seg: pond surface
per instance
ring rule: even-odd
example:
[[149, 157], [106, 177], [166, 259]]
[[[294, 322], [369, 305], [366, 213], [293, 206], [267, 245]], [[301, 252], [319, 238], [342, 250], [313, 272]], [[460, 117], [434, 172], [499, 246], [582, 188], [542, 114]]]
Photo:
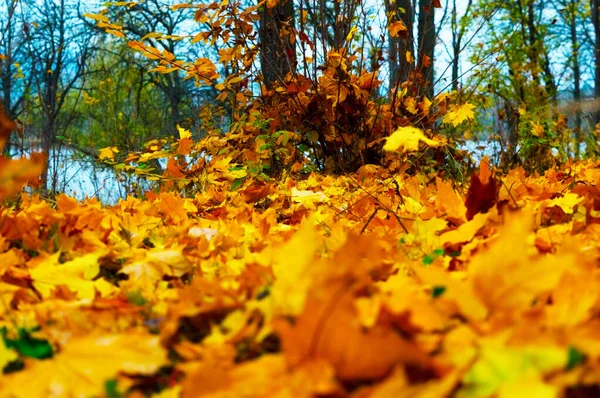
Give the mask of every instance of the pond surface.
[[[61, 192], [78, 199], [95, 198], [108, 205], [116, 204], [119, 200], [127, 197], [128, 189], [134, 181], [140, 184], [145, 183], [137, 178], [116, 174], [115, 170], [100, 164], [91, 158], [80, 155], [67, 148], [59, 148], [52, 151], [49, 166], [49, 184], [52, 184], [57, 192]], [[477, 142], [471, 141], [460, 147], [472, 153], [474, 160], [478, 161], [486, 154], [493, 162], [501, 150], [494, 143], [482, 141]]]

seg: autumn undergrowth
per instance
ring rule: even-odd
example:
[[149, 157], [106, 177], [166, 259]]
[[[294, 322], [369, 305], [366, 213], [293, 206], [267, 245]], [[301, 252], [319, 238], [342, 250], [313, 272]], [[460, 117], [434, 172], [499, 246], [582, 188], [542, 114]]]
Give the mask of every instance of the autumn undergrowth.
[[[506, 174], [498, 173], [486, 158], [465, 181], [443, 178], [444, 168], [422, 165], [420, 156], [457, 156], [443, 139], [427, 138], [418, 128], [398, 128], [381, 147], [389, 158], [385, 166], [369, 164], [344, 174], [328, 174], [302, 169], [310, 163], [298, 161], [296, 173], [283, 167], [275, 178], [264, 165], [294, 156], [275, 148], [286, 148], [297, 136], [280, 132], [238, 150], [231, 136], [210, 136], [196, 142], [184, 128], [176, 141], [157, 143], [157, 150], [141, 153], [138, 158], [169, 156], [157, 192], [147, 192], [144, 199], [130, 197], [108, 207], [92, 199], [81, 202], [60, 194], [53, 203], [25, 194], [1, 208], [0, 220], [1, 276], [0, 287], [2, 394], [9, 396], [46, 396], [57, 388], [72, 396], [153, 396], [158, 393], [188, 396], [327, 396], [386, 397], [402, 391], [439, 396], [502, 396], [528, 388], [556, 393], [580, 388], [579, 375], [595, 371], [596, 312], [599, 300], [597, 262], [597, 203], [600, 168], [592, 161], [565, 164], [537, 176], [517, 167]], [[194, 165], [183, 163], [195, 150], [207, 154]], [[490, 367], [504, 369], [501, 375], [489, 372]]]

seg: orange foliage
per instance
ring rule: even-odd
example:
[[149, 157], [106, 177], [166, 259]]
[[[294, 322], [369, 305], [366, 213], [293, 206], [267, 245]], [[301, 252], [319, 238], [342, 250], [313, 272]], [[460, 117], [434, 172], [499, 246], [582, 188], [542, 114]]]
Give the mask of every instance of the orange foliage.
[[16, 128], [16, 124], [6, 116], [0, 107], [0, 201], [19, 192], [22, 187], [28, 183], [32, 183], [36, 181], [42, 170], [45, 159], [43, 155], [38, 153], [32, 154], [31, 159], [18, 159], [14, 160], [7, 158], [1, 154], [8, 139], [11, 132]]
[[335, 177], [312, 174], [308, 178], [261, 181], [251, 177], [235, 190], [240, 173], [221, 157], [205, 161], [205, 186], [191, 198], [167, 191], [151, 195], [149, 200], [128, 198], [109, 208], [93, 200], [82, 203], [60, 194], [55, 206], [23, 194], [19, 206], [1, 209], [0, 235], [1, 365], [12, 372], [0, 379], [0, 396], [96, 396], [148, 394], [161, 388], [166, 396], [202, 397], [331, 396], [377, 397], [398, 396], [514, 396], [519, 390], [553, 396], [586, 383], [596, 383], [600, 337], [595, 316], [600, 307], [600, 275], [597, 269], [599, 165], [589, 162], [549, 171], [543, 177], [529, 177], [519, 168], [502, 177], [485, 160], [474, 178], [480, 188], [465, 188], [447, 181], [395, 173], [377, 166], [365, 166], [356, 173]]

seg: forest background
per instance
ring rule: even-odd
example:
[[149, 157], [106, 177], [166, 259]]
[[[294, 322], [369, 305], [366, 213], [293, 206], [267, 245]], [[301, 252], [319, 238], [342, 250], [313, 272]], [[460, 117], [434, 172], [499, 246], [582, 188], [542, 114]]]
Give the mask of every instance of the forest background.
[[[543, 170], [557, 161], [596, 155], [597, 102], [591, 101], [600, 93], [597, 65], [599, 24], [592, 3], [576, 1], [540, 2], [415, 1], [351, 2], [300, 1], [283, 5], [240, 3], [178, 5], [163, 1], [101, 3], [85, 1], [6, 1], [2, 4], [0, 28], [0, 91], [8, 116], [17, 121], [18, 129], [4, 148], [5, 155], [16, 156], [38, 150], [48, 154], [48, 167], [42, 171], [42, 184], [50, 195], [63, 191], [79, 197], [97, 196], [112, 203], [137, 189], [140, 183], [146, 191], [166, 171], [168, 155], [155, 155], [140, 162], [126, 155], [143, 151], [169, 137], [179, 137], [178, 127], [188, 130], [197, 138], [252, 130], [251, 139], [261, 136], [251, 168], [269, 174], [295, 164], [293, 151], [307, 155], [304, 171], [354, 171], [362, 164], [381, 163], [382, 139], [399, 126], [412, 125], [451, 140], [451, 147], [475, 151], [484, 147], [495, 163], [507, 168], [521, 163], [531, 170]], [[445, 111], [469, 103], [475, 111], [469, 123], [442, 123]], [[429, 166], [461, 168], [467, 163], [454, 161], [464, 153], [419, 154], [419, 159], [436, 158]], [[292, 143], [281, 144], [280, 134], [293, 131]], [[115, 161], [116, 176], [102, 160]], [[207, 156], [208, 152], [198, 151], [190, 158]]]

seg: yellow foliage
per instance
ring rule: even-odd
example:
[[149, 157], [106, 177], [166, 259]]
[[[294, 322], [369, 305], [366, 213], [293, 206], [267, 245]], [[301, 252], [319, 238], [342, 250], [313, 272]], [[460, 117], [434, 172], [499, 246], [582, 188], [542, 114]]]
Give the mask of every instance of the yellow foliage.
[[428, 146], [435, 147], [442, 145], [442, 141], [433, 140], [426, 137], [420, 129], [413, 127], [400, 127], [388, 137], [383, 148], [386, 151], [398, 151], [400, 152], [419, 151], [419, 143], [422, 142]]
[[474, 118], [474, 114], [473, 110], [475, 106], [468, 103], [460, 105], [452, 105], [443, 118], [443, 123], [447, 124], [451, 124], [455, 127], [467, 120], [471, 120]]

